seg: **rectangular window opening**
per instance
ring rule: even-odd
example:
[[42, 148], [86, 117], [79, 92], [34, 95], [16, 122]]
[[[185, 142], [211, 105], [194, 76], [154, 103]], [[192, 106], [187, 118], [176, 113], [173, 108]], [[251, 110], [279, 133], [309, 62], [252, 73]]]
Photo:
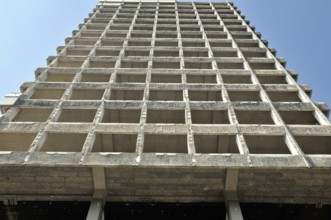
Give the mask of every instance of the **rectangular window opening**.
[[195, 90], [190, 90], [188, 91], [189, 95], [189, 100], [192, 101], [222, 101], [222, 95], [221, 91], [213, 91]]
[[180, 62], [165, 62], [153, 61], [152, 68], [159, 69], [179, 69], [180, 67]]
[[185, 68], [188, 69], [212, 69], [212, 63], [210, 62], [189, 62], [185, 61]]
[[90, 123], [94, 121], [95, 115], [97, 111], [96, 109], [62, 109], [60, 116], [57, 122], [81, 122]]
[[285, 136], [281, 136], [261, 135], [245, 135], [244, 137], [248, 147], [251, 154], [291, 154], [285, 142]]
[[32, 96], [31, 95], [31, 99], [53, 99], [57, 100], [61, 99], [62, 96], [65, 90], [63, 89], [35, 89], [35, 90]]
[[70, 100], [101, 100], [103, 96], [104, 92], [104, 90], [98, 89], [74, 89], [70, 98]]
[[251, 77], [250, 75], [222, 75], [223, 82], [229, 84], [252, 84]]
[[105, 74], [89, 73], [83, 73], [82, 75], [81, 82], [109, 82], [110, 80], [111, 75], [109, 74]]
[[267, 93], [272, 102], [301, 102], [301, 100], [298, 95], [298, 92], [294, 92], [272, 91], [267, 91]]
[[182, 82], [181, 75], [167, 74], [152, 74], [151, 77], [151, 83], [180, 83]]
[[294, 137], [297, 142], [299, 146], [305, 154], [326, 154], [331, 155], [331, 136], [294, 136]]
[[205, 84], [216, 84], [217, 82], [216, 75], [190, 75], [192, 74], [188, 75], [187, 73], [186, 77], [187, 79], [187, 83], [192, 83], [203, 84], [207, 83]]
[[116, 89], [112, 89], [111, 92], [110, 100], [143, 100], [144, 90], [128, 90]]
[[235, 110], [235, 113], [238, 120], [239, 124], [274, 124], [274, 122], [271, 116], [271, 112], [269, 111], [254, 111], [244, 110], [246, 111], [239, 110]]
[[111, 60], [107, 61], [99, 61], [93, 60], [92, 62], [92, 59], [89, 63], [89, 68], [114, 68], [115, 65], [115, 61]]
[[256, 102], [261, 101], [260, 94], [260, 92], [258, 91], [228, 91], [228, 94], [231, 101], [252, 101]]
[[183, 94], [182, 90], [150, 90], [149, 95], [149, 100], [156, 101], [183, 101]]
[[166, 123], [170, 124], [175, 123], [184, 124], [185, 122], [185, 111], [183, 110], [151, 110], [151, 109], [147, 111], [147, 123]]
[[147, 68], [148, 64], [148, 62], [146, 61], [121, 61], [121, 68]]
[[45, 81], [48, 82], [72, 82], [73, 78], [74, 80], [75, 74], [68, 74], [52, 73], [48, 73], [47, 78]]
[[186, 153], [188, 152], [187, 145], [187, 135], [168, 135], [162, 134], [164, 135], [149, 134], [145, 134], [143, 152], [146, 153]]
[[20, 108], [18, 113], [13, 120], [15, 122], [43, 122], [47, 121], [48, 118], [53, 110], [54, 109], [48, 108]]
[[10, 133], [0, 132], [0, 151], [10, 151], [23, 152], [27, 151], [30, 146], [34, 140], [37, 135], [37, 133]]
[[94, 144], [92, 148], [92, 152], [117, 152], [134, 153], [136, 149], [137, 134], [106, 134], [98, 133], [100, 134], [96, 134], [96, 136]]
[[45, 152], [81, 152], [83, 145], [84, 145], [87, 134], [64, 133], [63, 133], [48, 133], [46, 139], [46, 140], [42, 147], [40, 151]]
[[286, 124], [308, 125], [319, 125], [319, 123], [314, 116], [312, 111], [278, 111], [282, 118]]
[[193, 125], [194, 124], [230, 124], [228, 116], [228, 112], [225, 110], [191, 110], [191, 116]]
[[102, 122], [105, 123], [139, 123], [140, 121], [141, 110], [133, 109], [105, 109], [105, 110]]
[[239, 152], [236, 141], [236, 136], [234, 135], [194, 135], [194, 140], [196, 151], [196, 153], [209, 154], [218, 154], [231, 153], [238, 154]]

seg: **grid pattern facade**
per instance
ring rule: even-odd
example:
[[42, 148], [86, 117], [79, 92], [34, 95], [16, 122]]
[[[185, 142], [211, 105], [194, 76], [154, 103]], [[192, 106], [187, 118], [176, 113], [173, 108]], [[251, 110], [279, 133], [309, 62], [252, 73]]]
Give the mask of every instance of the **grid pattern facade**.
[[[1, 153], [1, 160], [4, 165], [19, 163], [30, 165], [42, 164], [62, 166], [110, 166], [114, 165], [133, 166], [140, 164], [151, 167], [200, 167], [222, 167], [225, 174], [227, 168], [298, 168], [329, 168], [331, 151], [331, 126], [327, 118], [328, 110], [323, 104], [312, 102], [310, 98], [311, 89], [306, 85], [297, 85], [295, 72], [286, 70], [284, 60], [276, 58], [274, 50], [267, 47], [267, 41], [263, 40], [236, 7], [229, 3], [169, 2], [160, 3], [138, 2], [117, 2], [102, 1], [66, 42], [65, 46], [58, 47], [58, 56], [48, 57], [48, 67], [36, 69], [36, 82], [23, 84], [21, 88], [23, 93], [17, 102], [9, 108], [1, 119], [0, 136], [0, 152], [14, 151], [11, 155]], [[248, 173], [242, 172], [244, 180]], [[331, 184], [329, 179], [322, 184]]]

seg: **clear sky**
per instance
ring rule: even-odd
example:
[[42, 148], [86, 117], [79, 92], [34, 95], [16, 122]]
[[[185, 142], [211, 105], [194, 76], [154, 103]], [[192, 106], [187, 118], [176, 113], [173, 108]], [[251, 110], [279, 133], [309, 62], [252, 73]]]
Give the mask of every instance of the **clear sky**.
[[[299, 74], [299, 82], [309, 84], [313, 90], [313, 101], [325, 101], [331, 107], [331, 23], [331, 0], [234, 0], [234, 2], [262, 35], [262, 39], [267, 39], [270, 47], [276, 48], [278, 57], [284, 57], [287, 61], [287, 68], [296, 70]], [[64, 39], [71, 36], [71, 32], [79, 26], [92, 10], [98, 1], [94, 0], [24, 0], [10, 1], [6, 0], [0, 2], [0, 13], [1, 27], [0, 42], [1, 46], [0, 55], [0, 74], [1, 78], [0, 99], [5, 95], [11, 92], [19, 92], [19, 87], [24, 81], [34, 81], [34, 72], [36, 68], [46, 66], [46, 58], [51, 55], [56, 55], [56, 47], [64, 44]]]

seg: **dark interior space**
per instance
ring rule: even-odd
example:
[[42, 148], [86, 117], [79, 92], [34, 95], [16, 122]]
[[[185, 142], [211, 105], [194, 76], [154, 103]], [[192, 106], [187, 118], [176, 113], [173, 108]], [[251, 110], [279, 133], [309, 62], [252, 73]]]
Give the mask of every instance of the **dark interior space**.
[[263, 219], [272, 220], [331, 220], [331, 205], [325, 205], [318, 207], [315, 205], [290, 204], [277, 204], [255, 203], [240, 203], [241, 209], [245, 220], [265, 220]]
[[[133, 219], [156, 220], [194, 219], [225, 220], [226, 211], [224, 203], [150, 203], [146, 202], [142, 203], [134, 202], [107, 202], [104, 209], [105, 220], [128, 220]], [[90, 202], [52, 202], [18, 202], [17, 205], [5, 205], [0, 202], [0, 220], [59, 220], [86, 220]], [[325, 205], [317, 207], [316, 205], [286, 204], [247, 203], [240, 203], [243, 216], [245, 220], [331, 220], [331, 205]]]
[[50, 201], [46, 202], [18, 202], [17, 205], [5, 205], [2, 203], [0, 203], [0, 219], [3, 220], [60, 220], [58, 219], [65, 220], [85, 220], [87, 215], [90, 204], [90, 202], [55, 202]]
[[110, 220], [121, 220], [136, 219], [153, 220], [186, 219], [216, 220], [225, 219], [225, 207], [224, 203], [119, 203], [107, 202], [105, 208], [105, 219]]

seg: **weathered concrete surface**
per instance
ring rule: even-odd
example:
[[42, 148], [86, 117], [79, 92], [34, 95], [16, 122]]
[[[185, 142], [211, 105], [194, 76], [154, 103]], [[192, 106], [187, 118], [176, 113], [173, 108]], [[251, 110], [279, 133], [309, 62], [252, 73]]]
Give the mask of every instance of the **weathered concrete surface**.
[[81, 200], [191, 202], [221, 201], [248, 202], [304, 203], [330, 204], [331, 126], [327, 117], [330, 109], [323, 103], [311, 102], [311, 87], [296, 83], [297, 73], [285, 69], [286, 61], [275, 57], [276, 51], [267, 47], [268, 41], [260, 39], [261, 34], [257, 34], [232, 3], [187, 3], [165, 2], [153, 3], [137, 2], [133, 4], [102, 0], [93, 11], [65, 42], [65, 46], [57, 47], [58, 55], [47, 58], [48, 66], [35, 70], [36, 81], [24, 83], [17, 101], [2, 106], [4, 113], [0, 118], [0, 200]]

